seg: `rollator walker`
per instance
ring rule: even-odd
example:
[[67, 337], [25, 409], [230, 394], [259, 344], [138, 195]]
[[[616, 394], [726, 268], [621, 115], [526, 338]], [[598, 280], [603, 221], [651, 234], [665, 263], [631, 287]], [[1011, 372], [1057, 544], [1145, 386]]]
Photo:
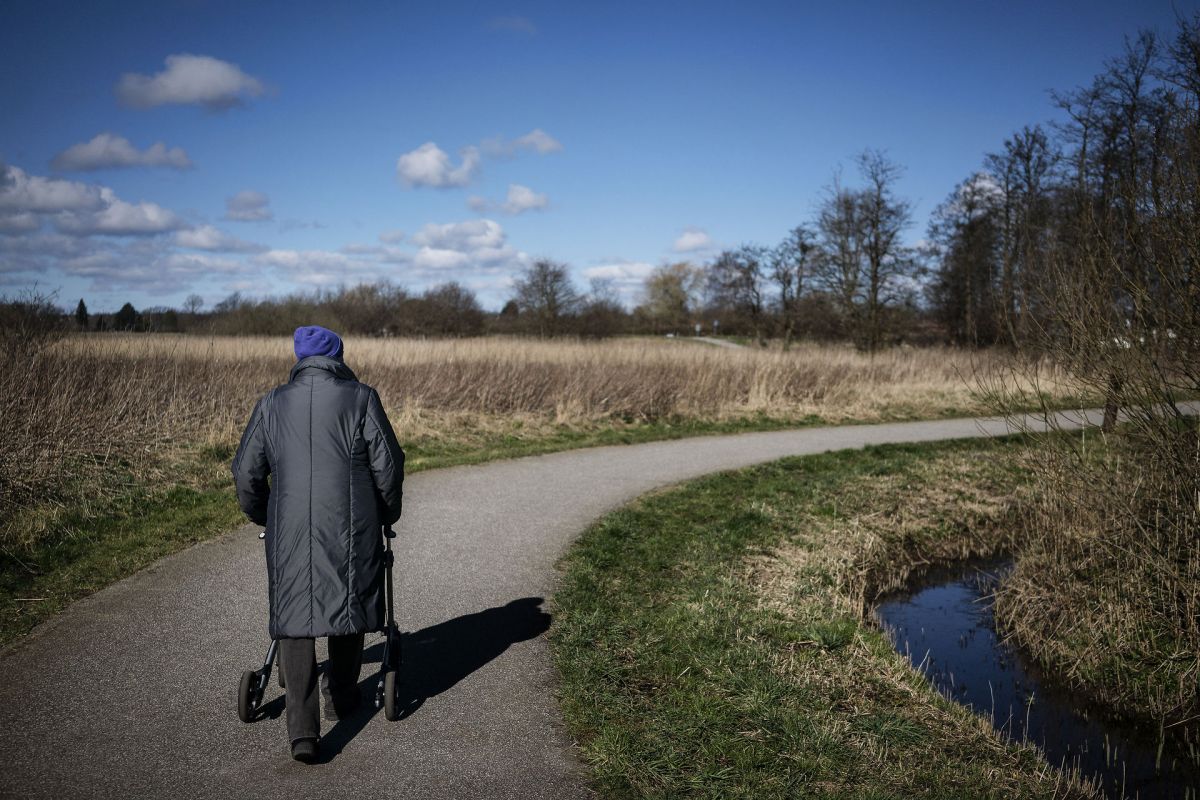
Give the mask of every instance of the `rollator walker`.
[[[386, 620], [384, 632], [384, 650], [377, 681], [374, 702], [377, 709], [382, 706], [386, 720], [395, 721], [399, 718], [398, 696], [399, 684], [398, 674], [402, 661], [400, 633], [394, 619], [393, 594], [393, 570], [394, 558], [391, 542], [397, 535], [391, 526], [384, 526], [383, 533], [385, 544], [384, 560], [385, 580]], [[238, 691], [238, 718], [245, 723], [255, 722], [260, 713], [263, 699], [277, 654], [278, 642], [273, 639], [270, 644], [262, 667], [256, 670], [247, 670], [242, 673]], [[278, 679], [279, 686], [285, 689], [285, 681], [281, 668]], [[259, 534], [260, 539], [265, 539], [265, 531]]]

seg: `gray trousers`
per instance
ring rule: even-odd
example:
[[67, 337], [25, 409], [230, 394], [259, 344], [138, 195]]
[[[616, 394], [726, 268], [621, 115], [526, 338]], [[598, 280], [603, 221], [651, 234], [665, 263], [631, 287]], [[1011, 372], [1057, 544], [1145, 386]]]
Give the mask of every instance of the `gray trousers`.
[[[317, 686], [317, 666], [315, 658], [315, 640], [311, 638], [279, 639], [280, 668], [286, 681], [286, 709], [288, 734], [290, 743], [302, 738], [320, 738], [320, 703]], [[362, 663], [364, 634], [327, 637], [329, 657], [321, 687], [327, 704], [331, 703], [337, 706], [348, 705], [347, 700], [358, 699], [358, 680]]]

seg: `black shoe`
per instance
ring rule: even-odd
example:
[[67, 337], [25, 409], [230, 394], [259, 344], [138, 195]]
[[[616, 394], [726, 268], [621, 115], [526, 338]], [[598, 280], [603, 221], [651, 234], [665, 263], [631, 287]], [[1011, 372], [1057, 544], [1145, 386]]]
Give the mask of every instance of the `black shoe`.
[[325, 698], [324, 709], [324, 716], [326, 720], [335, 722], [349, 717], [361, 706], [361, 696], [356, 687], [353, 692]]
[[317, 738], [301, 738], [292, 743], [291, 749], [293, 758], [298, 761], [305, 763], [311, 763], [315, 762], [319, 754], [319, 746]]

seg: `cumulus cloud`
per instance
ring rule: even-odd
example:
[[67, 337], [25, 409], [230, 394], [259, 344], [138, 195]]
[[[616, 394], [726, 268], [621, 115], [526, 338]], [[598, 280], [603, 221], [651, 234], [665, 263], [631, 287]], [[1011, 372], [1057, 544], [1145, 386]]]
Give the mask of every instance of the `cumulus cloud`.
[[250, 190], [243, 190], [231, 197], [227, 198], [225, 219], [235, 221], [267, 221], [273, 219], [273, 213], [269, 207], [269, 199], [267, 195], [261, 192]]
[[488, 219], [481, 219], [445, 224], [428, 223], [412, 236], [412, 242], [417, 245], [441, 249], [462, 250], [471, 250], [504, 246], [506, 236], [498, 222]]
[[154, 203], [144, 201], [132, 203], [121, 200], [109, 188], [101, 188], [101, 194], [105, 204], [100, 210], [58, 215], [54, 220], [55, 227], [64, 232], [79, 235], [145, 236], [179, 230], [188, 227], [187, 223], [172, 212]]
[[713, 246], [713, 242], [707, 232], [699, 228], [690, 227], [686, 229], [676, 238], [672, 249], [679, 253], [689, 253], [710, 250]]
[[190, 169], [193, 165], [186, 152], [180, 147], [168, 147], [164, 142], [157, 142], [141, 152], [125, 138], [108, 132], [101, 132], [89, 141], [73, 145], [55, 156], [50, 165], [55, 169], [63, 171], [85, 171], [137, 167], [167, 167], [179, 170]]
[[118, 99], [125, 105], [136, 108], [147, 108], [170, 104], [200, 105], [211, 110], [221, 110], [242, 104], [249, 98], [261, 96], [266, 90], [264, 82], [243, 72], [237, 65], [208, 56], [188, 54], [175, 54], [166, 57], [164, 70], [153, 75], [127, 73], [122, 76], [115, 89]]
[[243, 240], [228, 234], [211, 225], [202, 225], [197, 227], [179, 231], [174, 234], [173, 241], [178, 246], [191, 249], [218, 252], [257, 252], [267, 249], [261, 245]]
[[516, 215], [531, 210], [542, 210], [548, 205], [548, 198], [546, 194], [536, 192], [528, 187], [517, 184], [510, 184], [503, 208], [507, 213]]
[[499, 223], [489, 219], [478, 219], [469, 221], [440, 224], [431, 223], [424, 226], [409, 239], [410, 243], [418, 248], [415, 252], [394, 250], [386, 256], [386, 260], [407, 265], [414, 274], [445, 280], [447, 272], [461, 272], [454, 278], [502, 273], [517, 269], [527, 261], [526, 254], [518, 251], [508, 244], [506, 235]]
[[30, 175], [17, 167], [0, 165], [3, 175], [0, 185], [0, 217], [5, 220], [3, 227], [11, 232], [36, 230], [43, 219], [49, 219], [60, 231], [74, 235], [96, 235], [145, 236], [183, 229], [189, 226], [174, 213], [154, 203], [144, 201], [133, 203], [122, 200], [110, 188], [61, 179]]
[[69, 180], [30, 175], [18, 167], [0, 164], [0, 211], [22, 212], [42, 214], [66, 211], [82, 211], [100, 209], [104, 204], [100, 187]]
[[476, 178], [482, 165], [483, 155], [501, 158], [513, 157], [518, 151], [526, 150], [544, 154], [562, 150], [562, 144], [539, 128], [512, 140], [501, 137], [486, 138], [479, 146], [469, 145], [459, 150], [460, 159], [456, 166], [450, 155], [434, 142], [427, 142], [415, 149], [403, 154], [398, 158], [396, 168], [398, 179], [408, 188], [423, 187], [446, 188], [467, 186]]
[[464, 147], [460, 152], [461, 159], [457, 167], [453, 164], [450, 156], [433, 142], [426, 142], [414, 150], [404, 154], [398, 158], [396, 168], [398, 177], [406, 186], [413, 187], [425, 186], [439, 188], [465, 186], [473, 179], [480, 166], [480, 156], [479, 149], [473, 146]]
[[519, 16], [498, 16], [491, 18], [488, 22], [488, 27], [493, 30], [498, 30], [519, 33], [529, 35], [534, 35], [538, 32], [538, 28], [532, 21], [525, 17]]

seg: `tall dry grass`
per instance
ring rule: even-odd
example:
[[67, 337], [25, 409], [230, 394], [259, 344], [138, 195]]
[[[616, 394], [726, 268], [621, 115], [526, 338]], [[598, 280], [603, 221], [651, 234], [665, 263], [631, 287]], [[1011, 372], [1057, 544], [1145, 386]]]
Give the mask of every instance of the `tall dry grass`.
[[[842, 346], [802, 345], [787, 351], [718, 348], [696, 342], [649, 339], [579, 342], [491, 338], [449, 340], [347, 339], [346, 360], [362, 379], [378, 388], [401, 439], [447, 431], [464, 422], [476, 427], [524, 419], [550, 426], [625, 424], [669, 419], [728, 420], [760, 415], [796, 420], [815, 415], [829, 422], [930, 417], [987, 410], [972, 388], [977, 376], [1008, 369], [1008, 357], [998, 352], [973, 352], [943, 348], [894, 350], [870, 356]], [[227, 446], [235, 442], [257, 396], [286, 379], [293, 360], [289, 339], [118, 334], [69, 337], [48, 342], [26, 354], [0, 400], [7, 431], [0, 461], [0, 515], [27, 504], [53, 499], [60, 488], [101, 475], [115, 464], [135, 471], [183, 445]], [[1044, 391], [1068, 385], [1061, 374], [1043, 364], [1035, 373]]]

